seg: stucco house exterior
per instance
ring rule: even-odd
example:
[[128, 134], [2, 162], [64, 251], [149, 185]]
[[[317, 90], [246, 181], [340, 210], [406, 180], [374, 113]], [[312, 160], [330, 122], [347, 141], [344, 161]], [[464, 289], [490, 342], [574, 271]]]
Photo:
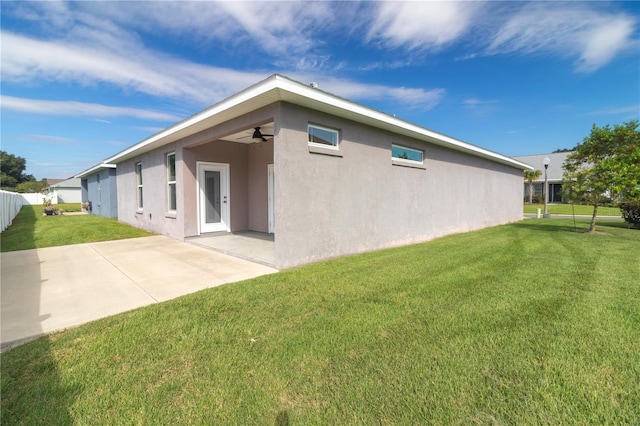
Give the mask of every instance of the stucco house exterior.
[[109, 164], [101, 163], [75, 176], [81, 180], [81, 199], [86, 208], [89, 213], [105, 217], [116, 218], [118, 214], [117, 207], [117, 189], [116, 168], [115, 164]]
[[527, 164], [432, 131], [322, 91], [315, 85], [306, 85], [279, 75], [274, 75], [106, 159], [105, 163], [116, 165], [118, 219], [129, 224], [178, 239], [251, 230], [274, 235], [274, 267], [282, 269], [329, 258], [429, 240], [440, 236], [522, 220], [523, 170], [532, 168]]
[[[563, 175], [564, 171], [562, 166], [566, 158], [571, 152], [560, 152], [558, 153], [553, 153], [519, 156], [512, 157], [516, 160], [528, 164], [542, 173], [539, 179], [534, 181], [534, 196], [542, 196], [545, 176], [544, 159], [547, 156], [550, 160], [547, 170], [547, 180], [549, 188], [547, 201], [550, 203], [563, 203], [562, 190]], [[529, 185], [526, 181], [524, 184], [524, 195], [528, 200], [529, 190]]]

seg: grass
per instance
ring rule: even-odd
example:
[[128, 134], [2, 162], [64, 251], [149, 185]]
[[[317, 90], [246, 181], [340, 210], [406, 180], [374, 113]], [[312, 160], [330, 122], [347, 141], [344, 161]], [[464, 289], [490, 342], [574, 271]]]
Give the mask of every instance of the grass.
[[[1, 235], [1, 242], [0, 251], [5, 252], [66, 245], [129, 238], [152, 235], [146, 231], [121, 223], [116, 220], [95, 215], [65, 215], [43, 216], [43, 205], [25, 205], [8, 228]], [[67, 212], [80, 210], [79, 204], [61, 204], [57, 207]]]
[[348, 424], [638, 424], [640, 420], [640, 231], [627, 229], [623, 222], [602, 220], [597, 233], [587, 234], [588, 220], [578, 220], [579, 232], [574, 232], [572, 219], [533, 219], [522, 222], [443, 238], [431, 242], [333, 260], [204, 291], [95, 322], [26, 344], [1, 355], [2, 424]]
[[[550, 214], [573, 215], [573, 214], [578, 215], [593, 216], [593, 206], [564, 204], [548, 204], [548, 211]], [[610, 216], [621, 217], [621, 210], [617, 207], [612, 207], [598, 206], [598, 216]], [[524, 204], [524, 213], [531, 214], [536, 214], [538, 208], [542, 213], [544, 210], [544, 204]]]

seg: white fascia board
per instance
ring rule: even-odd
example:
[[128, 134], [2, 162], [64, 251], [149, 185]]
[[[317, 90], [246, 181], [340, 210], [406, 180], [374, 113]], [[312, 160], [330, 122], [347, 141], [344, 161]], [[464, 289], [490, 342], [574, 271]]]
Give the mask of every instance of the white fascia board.
[[415, 138], [446, 147], [471, 154], [524, 170], [533, 170], [532, 166], [514, 159], [470, 144], [425, 128], [358, 104], [312, 87], [304, 85], [276, 75], [280, 78], [282, 89], [349, 112], [353, 114], [368, 118], [368, 122], [374, 121], [383, 124], [377, 126], [397, 133], [408, 134]]
[[[289, 102], [303, 106], [311, 101], [316, 109], [330, 113], [336, 109], [344, 113], [347, 118], [397, 133], [404, 134], [424, 141], [525, 170], [533, 170], [531, 166], [511, 158], [464, 142], [405, 121], [304, 84], [295, 81], [277, 74], [274, 74], [266, 79], [156, 134], [105, 160], [106, 163], [117, 163], [143, 152], [190, 135], [198, 131], [197, 125], [214, 116], [272, 92], [271, 101], [275, 100]], [[256, 104], [264, 107], [269, 104], [268, 97], [263, 97], [264, 105]]]
[[[277, 87], [274, 75], [264, 80], [192, 116], [153, 135], [109, 158], [104, 162], [115, 163], [122, 161], [138, 151], [144, 152], [144, 148], [157, 142], [161, 142], [164, 138], [168, 143], [174, 141], [171, 137], [215, 115], [248, 101]], [[183, 137], [190, 136], [187, 132]]]
[[104, 169], [117, 168], [116, 164], [113, 164], [101, 163], [90, 168], [74, 176], [74, 178], [83, 178], [88, 176], [96, 172], [100, 171]]

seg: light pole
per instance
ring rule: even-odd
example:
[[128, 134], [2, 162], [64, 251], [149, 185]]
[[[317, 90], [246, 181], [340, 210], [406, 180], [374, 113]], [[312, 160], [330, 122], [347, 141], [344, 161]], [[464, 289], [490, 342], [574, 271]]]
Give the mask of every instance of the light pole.
[[543, 218], [549, 218], [550, 214], [548, 212], [548, 189], [547, 170], [549, 165], [551, 161], [549, 157], [547, 156], [546, 155], [543, 161], [545, 171], [544, 178], [544, 186], [543, 190], [544, 202], [544, 209]]

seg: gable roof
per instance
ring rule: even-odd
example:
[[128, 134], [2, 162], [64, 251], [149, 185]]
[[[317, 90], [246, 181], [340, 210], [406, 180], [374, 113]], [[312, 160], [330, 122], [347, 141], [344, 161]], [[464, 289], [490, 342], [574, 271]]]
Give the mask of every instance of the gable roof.
[[406, 136], [524, 170], [533, 168], [514, 159], [447, 136], [372, 109], [321, 90], [314, 86], [305, 85], [275, 73], [266, 79], [186, 119], [151, 136], [105, 160], [104, 163], [116, 164], [152, 150], [279, 101], [290, 103], [345, 118], [353, 121]]

